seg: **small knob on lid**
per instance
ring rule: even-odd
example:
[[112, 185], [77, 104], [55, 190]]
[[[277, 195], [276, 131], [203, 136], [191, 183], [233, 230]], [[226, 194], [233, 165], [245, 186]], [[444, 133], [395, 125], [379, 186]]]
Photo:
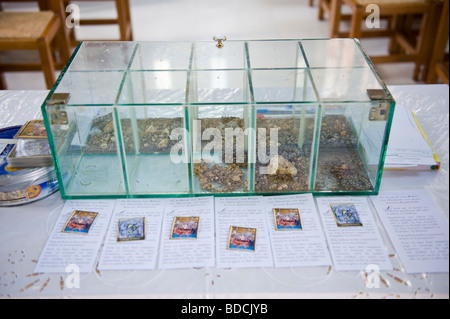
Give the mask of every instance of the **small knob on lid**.
[[213, 40], [217, 42], [216, 46], [219, 48], [222, 48], [224, 46], [223, 42], [227, 40], [227, 37], [222, 35], [218, 35], [213, 37]]

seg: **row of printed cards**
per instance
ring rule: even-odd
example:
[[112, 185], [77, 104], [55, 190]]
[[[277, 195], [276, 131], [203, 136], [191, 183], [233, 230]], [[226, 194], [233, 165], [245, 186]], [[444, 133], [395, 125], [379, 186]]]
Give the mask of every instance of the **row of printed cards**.
[[[35, 273], [65, 273], [68, 266], [76, 265], [81, 273], [90, 273], [95, 266], [100, 270], [144, 270], [201, 267], [234, 268], [263, 267], [295, 267], [334, 266], [337, 271], [363, 270], [369, 265], [376, 265], [381, 270], [391, 270], [392, 266], [367, 197], [321, 197], [314, 199], [310, 193], [301, 195], [240, 197], [207, 197], [166, 199], [72, 200], [66, 202], [37, 264]], [[428, 263], [435, 266], [430, 268], [425, 261], [418, 270], [411, 266], [411, 272], [420, 272], [424, 269], [440, 272], [441, 268], [436, 266], [435, 260]], [[447, 221], [447, 269], [448, 273], [448, 225]], [[378, 197], [380, 207], [387, 204]], [[408, 255], [404, 256], [408, 264]]]

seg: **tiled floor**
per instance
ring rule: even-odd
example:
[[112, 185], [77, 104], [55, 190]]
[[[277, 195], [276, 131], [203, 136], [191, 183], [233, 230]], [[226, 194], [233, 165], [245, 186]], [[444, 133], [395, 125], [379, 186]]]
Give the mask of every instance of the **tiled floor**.
[[[215, 34], [224, 34], [230, 39], [271, 39], [280, 38], [285, 39], [324, 38], [328, 37], [329, 24], [328, 19], [320, 22], [317, 18], [318, 6], [309, 7], [309, 0], [174, 0], [130, 0], [134, 38], [141, 41], [162, 40], [178, 41], [183, 40], [210, 40]], [[392, 64], [376, 65], [382, 78], [388, 85], [399, 84], [416, 84], [412, 78], [414, 65], [410, 63], [398, 63]], [[8, 89], [24, 89], [33, 90], [45, 89], [44, 79], [40, 72], [5, 73]], [[110, 17], [115, 15], [115, 7], [110, 2], [79, 2], [81, 17]], [[114, 26], [92, 27], [84, 26], [77, 31], [80, 39], [113, 39], [118, 36], [118, 28]], [[387, 41], [378, 39], [362, 40], [363, 45], [369, 54], [381, 54], [387, 47]], [[28, 2], [9, 4], [4, 10], [27, 10], [32, 8]]]

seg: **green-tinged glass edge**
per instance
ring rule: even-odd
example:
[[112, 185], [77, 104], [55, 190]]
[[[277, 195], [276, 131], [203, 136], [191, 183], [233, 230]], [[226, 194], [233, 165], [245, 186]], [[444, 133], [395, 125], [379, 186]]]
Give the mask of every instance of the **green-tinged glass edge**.
[[[83, 42], [80, 42], [72, 54], [67, 63], [59, 75], [53, 86], [50, 90], [48, 94], [41, 105], [41, 111], [43, 118], [46, 132], [50, 132], [47, 136], [49, 143], [51, 151], [52, 159], [56, 174], [58, 182], [60, 192], [62, 199], [68, 199], [65, 192], [63, 176], [62, 176], [60, 168], [58, 164], [55, 144], [51, 133], [51, 126], [48, 120], [49, 118], [46, 109], [47, 105], [47, 101], [50, 100], [54, 92], [63, 78], [76, 56], [83, 44]], [[71, 179], [71, 176], [67, 177]]]

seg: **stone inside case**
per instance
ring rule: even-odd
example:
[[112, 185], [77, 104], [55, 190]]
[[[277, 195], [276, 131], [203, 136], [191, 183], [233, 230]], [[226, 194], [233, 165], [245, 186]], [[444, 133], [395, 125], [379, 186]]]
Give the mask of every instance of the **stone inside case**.
[[[225, 41], [220, 49], [210, 42], [176, 43], [103, 42], [81, 43], [51, 93], [66, 93], [62, 103], [43, 103], [44, 117], [59, 177], [65, 176], [61, 193], [64, 198], [176, 196], [184, 195], [275, 194], [311, 192], [318, 194], [374, 194], [378, 192], [393, 110], [395, 103], [357, 41], [348, 39], [323, 40]], [[383, 117], [373, 117], [373, 108], [383, 108]], [[64, 114], [64, 121], [51, 120], [56, 111]], [[383, 91], [384, 95], [373, 98], [370, 90]], [[276, 140], [271, 134], [276, 130]]]

